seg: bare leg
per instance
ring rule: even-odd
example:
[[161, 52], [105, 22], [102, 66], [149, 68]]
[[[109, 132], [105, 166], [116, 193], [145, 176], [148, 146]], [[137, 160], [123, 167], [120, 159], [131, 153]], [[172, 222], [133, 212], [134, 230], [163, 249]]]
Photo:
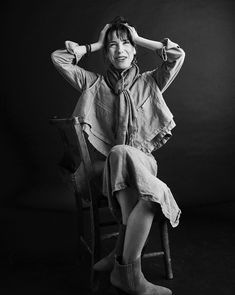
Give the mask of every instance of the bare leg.
[[130, 214], [137, 203], [138, 201], [138, 196], [136, 191], [131, 188], [128, 188], [115, 192], [115, 195], [121, 208], [122, 218], [122, 222], [125, 226], [126, 225]]
[[157, 204], [149, 201], [141, 200], [143, 199], [138, 200], [138, 193], [134, 189], [129, 188], [115, 192], [115, 195], [121, 208], [122, 216], [122, 221], [123, 225], [126, 225], [125, 234], [121, 234], [122, 237], [115, 249], [104, 259], [103, 259], [98, 263], [96, 265], [96, 270], [100, 269], [103, 270], [107, 267], [103, 265], [104, 263], [108, 265], [108, 270], [112, 265], [112, 260], [115, 252], [120, 262], [127, 264], [134, 261], [141, 256], [142, 250], [144, 246], [150, 231], [153, 219], [157, 208]]
[[115, 192], [115, 195], [118, 201], [121, 208], [122, 216], [122, 224], [120, 224], [119, 229], [119, 235], [116, 242], [116, 245], [112, 252], [108, 255], [99, 261], [94, 265], [94, 270], [99, 271], [110, 271], [113, 269], [114, 259], [115, 254], [119, 260], [122, 260], [123, 252], [123, 248], [125, 236], [126, 226], [128, 218], [131, 212], [135, 206], [138, 201], [137, 192], [129, 188]]
[[141, 199], [140, 199], [137, 204], [132, 211], [128, 219], [126, 232], [124, 245], [123, 258], [123, 263], [126, 264], [130, 263], [134, 261], [141, 256], [142, 250], [144, 246], [150, 231], [153, 220], [155, 213], [155, 207], [157, 206], [155, 203]]
[[120, 205], [122, 214], [122, 222], [127, 225], [124, 244], [123, 257], [123, 263], [127, 264], [135, 260], [141, 256], [142, 250], [149, 234], [154, 216], [159, 206], [157, 204], [150, 201], [146, 201], [142, 199], [138, 200], [137, 192], [130, 188], [116, 192], [116, 197]]

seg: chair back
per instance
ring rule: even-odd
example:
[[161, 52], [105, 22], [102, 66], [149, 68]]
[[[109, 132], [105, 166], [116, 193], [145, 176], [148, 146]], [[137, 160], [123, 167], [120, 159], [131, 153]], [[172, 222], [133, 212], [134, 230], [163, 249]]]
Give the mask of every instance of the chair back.
[[59, 164], [62, 168], [67, 170], [71, 174], [75, 190], [80, 194], [82, 198], [85, 202], [89, 202], [94, 201], [92, 190], [91, 180], [93, 172], [93, 168], [92, 163], [84, 134], [80, 123], [77, 117], [65, 118], [58, 118], [56, 117], [52, 119], [51, 118], [50, 123], [56, 126], [58, 130], [63, 143], [64, 151], [64, 155], [62, 159]]

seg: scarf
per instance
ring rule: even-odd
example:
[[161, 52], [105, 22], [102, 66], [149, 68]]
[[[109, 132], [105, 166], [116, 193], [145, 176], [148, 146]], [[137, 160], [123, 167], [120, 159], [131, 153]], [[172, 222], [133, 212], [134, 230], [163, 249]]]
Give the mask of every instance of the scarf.
[[139, 75], [139, 68], [134, 62], [130, 67], [121, 72], [116, 69], [111, 65], [108, 69], [105, 76], [105, 80], [107, 84], [112, 90], [117, 97], [115, 104], [115, 131], [114, 129], [116, 144], [131, 144], [132, 138], [132, 134], [137, 131], [137, 113], [133, 98], [131, 96], [130, 90], [132, 86], [135, 82]]

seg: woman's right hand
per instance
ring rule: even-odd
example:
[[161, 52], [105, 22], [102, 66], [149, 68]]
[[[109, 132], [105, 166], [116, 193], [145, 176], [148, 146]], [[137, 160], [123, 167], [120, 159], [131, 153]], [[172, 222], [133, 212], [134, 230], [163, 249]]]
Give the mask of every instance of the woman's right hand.
[[110, 27], [111, 26], [110, 24], [106, 24], [102, 30], [101, 31], [99, 35], [99, 37], [98, 42], [101, 47], [103, 47], [104, 43], [104, 39], [107, 31]]

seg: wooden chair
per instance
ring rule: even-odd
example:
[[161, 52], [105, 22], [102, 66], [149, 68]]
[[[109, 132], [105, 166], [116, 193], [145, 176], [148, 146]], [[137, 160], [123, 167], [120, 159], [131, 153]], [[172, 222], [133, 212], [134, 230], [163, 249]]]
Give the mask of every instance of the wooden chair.
[[[78, 252], [82, 254], [83, 245], [90, 255], [90, 284], [92, 289], [96, 291], [98, 284], [97, 274], [93, 270], [93, 266], [97, 261], [101, 259], [101, 249], [103, 241], [118, 236], [118, 231], [112, 231], [107, 234], [101, 234], [101, 228], [117, 225], [116, 220], [112, 219], [107, 221], [102, 221], [101, 210], [103, 208], [108, 208], [107, 198], [100, 193], [100, 189], [94, 181], [94, 169], [89, 152], [86, 140], [80, 123], [79, 122], [77, 117], [59, 119], [55, 117], [49, 121], [57, 127], [64, 145], [64, 156], [61, 163], [61, 166], [68, 171], [69, 178], [72, 182], [77, 208], [77, 226], [79, 242], [78, 248]], [[162, 251], [142, 254], [142, 258], [146, 258], [160, 256], [164, 257], [166, 276], [167, 279], [172, 279], [173, 275], [171, 262], [168, 233], [168, 226], [167, 221], [164, 217], [160, 223], [160, 231]], [[85, 234], [84, 215], [86, 211], [89, 214], [90, 232], [91, 241], [86, 241]], [[83, 184], [81, 187], [81, 166], [85, 177], [83, 179]]]

